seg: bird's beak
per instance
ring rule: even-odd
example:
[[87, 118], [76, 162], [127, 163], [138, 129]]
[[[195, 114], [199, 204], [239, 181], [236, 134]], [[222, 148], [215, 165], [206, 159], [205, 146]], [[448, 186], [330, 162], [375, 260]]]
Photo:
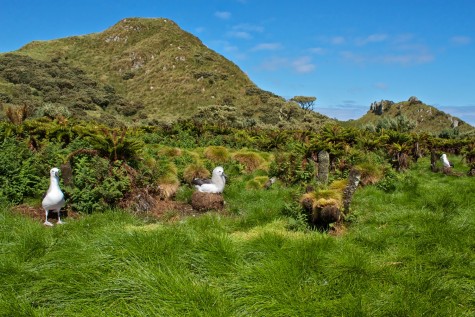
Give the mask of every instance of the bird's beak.
[[227, 179], [228, 177], [223, 171], [222, 175]]

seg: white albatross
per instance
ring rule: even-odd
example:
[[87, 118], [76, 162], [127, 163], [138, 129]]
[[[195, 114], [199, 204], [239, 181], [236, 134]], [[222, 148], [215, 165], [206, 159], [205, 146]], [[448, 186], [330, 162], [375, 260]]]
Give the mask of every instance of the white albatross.
[[222, 193], [224, 189], [226, 181], [226, 175], [224, 171], [223, 167], [219, 166], [214, 168], [211, 179], [201, 179], [195, 178], [192, 182], [197, 190], [201, 192], [208, 193]]
[[446, 154], [444, 154], [446, 153], [442, 154], [441, 158], [443, 165], [445, 168], [449, 168], [453, 166], [449, 161], [447, 158]]
[[52, 226], [54, 225], [48, 221], [48, 215], [49, 211], [54, 211], [58, 213], [58, 224], [63, 224], [60, 218], [60, 210], [65, 204], [64, 195], [59, 186], [59, 169], [55, 167], [50, 170], [50, 185], [46, 193], [43, 198], [42, 202], [42, 206], [45, 210], [46, 217], [43, 225]]

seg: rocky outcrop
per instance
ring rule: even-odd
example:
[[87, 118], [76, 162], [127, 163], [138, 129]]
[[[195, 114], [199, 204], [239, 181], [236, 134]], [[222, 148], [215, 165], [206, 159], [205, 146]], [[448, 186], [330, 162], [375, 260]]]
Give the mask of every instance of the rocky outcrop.
[[328, 182], [330, 164], [330, 160], [329, 153], [326, 151], [321, 150], [318, 154], [318, 173], [317, 178], [320, 183], [325, 184]]
[[361, 173], [360, 171], [356, 169], [352, 169], [349, 174], [348, 179], [348, 183], [343, 192], [343, 210], [346, 215], [350, 212], [350, 206], [352, 199], [353, 195], [355, 192], [360, 182], [361, 178]]
[[386, 110], [392, 105], [395, 103], [392, 101], [386, 100], [382, 100], [380, 101], [376, 101], [370, 104], [370, 111], [375, 114], [378, 115], [382, 115], [384, 112]]

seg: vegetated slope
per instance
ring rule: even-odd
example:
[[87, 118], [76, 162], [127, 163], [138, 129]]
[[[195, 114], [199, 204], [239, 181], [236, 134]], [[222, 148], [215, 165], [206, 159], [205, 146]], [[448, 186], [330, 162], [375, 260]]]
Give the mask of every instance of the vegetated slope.
[[368, 112], [360, 118], [349, 123], [352, 125], [379, 128], [391, 128], [399, 130], [402, 132], [425, 132], [439, 134], [452, 134], [468, 132], [475, 128], [458, 118], [439, 110], [432, 106], [426, 104], [415, 97], [410, 97], [407, 101], [397, 102], [386, 100], [372, 103]]
[[[46, 62], [21, 55], [7, 54], [0, 56], [0, 104], [8, 106], [21, 105], [26, 116], [49, 116], [53, 118], [59, 115], [66, 116], [74, 116], [86, 119], [98, 118], [109, 123], [117, 121], [111, 113], [118, 117], [134, 115], [142, 105], [130, 102], [116, 93], [114, 88], [109, 85], [102, 84], [90, 78], [83, 70], [71, 66], [61, 61]], [[106, 115], [106, 108], [110, 114]]]
[[[328, 117], [312, 112], [295, 109], [282, 98], [272, 93], [259, 89], [235, 64], [208, 48], [196, 37], [184, 31], [173, 21], [166, 19], [154, 19], [133, 18], [122, 20], [103, 32], [81, 36], [76, 36], [50, 41], [35, 41], [18, 50], [15, 54], [26, 55], [39, 62], [29, 62], [23, 73], [35, 72], [37, 68], [71, 67], [80, 72], [102, 90], [107, 89], [103, 94], [120, 99], [121, 106], [115, 104], [117, 100], [101, 103], [99, 107], [112, 114], [127, 117], [129, 122], [150, 123], [158, 121], [170, 121], [195, 115], [201, 111], [203, 117], [211, 117], [201, 108], [213, 106], [211, 111], [216, 117], [240, 121], [253, 119], [249, 124], [259, 123], [275, 125], [290, 119], [304, 120], [316, 125], [329, 121]], [[31, 83], [13, 82], [7, 77], [0, 75], [0, 91], [5, 103], [11, 102], [13, 92], [18, 88], [13, 86], [22, 83], [37, 91], [39, 87], [31, 87]], [[92, 100], [89, 111], [102, 109], [92, 109], [98, 104]], [[66, 106], [76, 108], [73, 101], [69, 100]], [[76, 84], [77, 76], [68, 79]], [[65, 73], [59, 72], [57, 75], [60, 79]], [[66, 99], [75, 99], [75, 96], [65, 96]], [[49, 98], [45, 96], [42, 101], [47, 102]]]

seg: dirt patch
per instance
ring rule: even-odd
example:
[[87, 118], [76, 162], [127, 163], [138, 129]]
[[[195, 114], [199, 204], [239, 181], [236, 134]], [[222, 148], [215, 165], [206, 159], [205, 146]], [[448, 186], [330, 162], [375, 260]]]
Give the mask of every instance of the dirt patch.
[[[136, 215], [145, 217], [171, 221], [180, 219], [186, 216], [195, 216], [204, 212], [199, 212], [193, 209], [191, 205], [187, 203], [169, 200], [156, 200], [152, 209], [145, 212], [135, 212]], [[45, 210], [40, 206], [33, 206], [25, 204], [13, 206], [12, 210], [13, 212], [35, 220], [41, 223], [45, 222]], [[68, 219], [78, 219], [85, 215], [83, 215], [77, 212], [66, 209], [61, 211], [61, 219], [65, 221]], [[58, 221], [58, 214], [55, 212], [50, 212], [48, 215], [48, 220], [54, 224]]]
[[[39, 222], [43, 223], [45, 220], [45, 212], [43, 208], [39, 206], [32, 206], [24, 204], [12, 207], [13, 212], [33, 219]], [[76, 212], [67, 210], [61, 210], [61, 217], [63, 221], [69, 218], [76, 219], [80, 218], [80, 214]], [[48, 216], [48, 220], [53, 223], [56, 223], [58, 219], [58, 214], [55, 212], [49, 212]]]
[[146, 212], [142, 213], [137, 213], [148, 217], [152, 216], [161, 219], [174, 220], [172, 219], [180, 218], [186, 216], [200, 214], [189, 204], [184, 202], [180, 202], [171, 200], [159, 200], [155, 202], [155, 206], [150, 210]]
[[345, 225], [343, 223], [339, 222], [337, 223], [336, 223], [328, 230], [328, 234], [332, 236], [342, 236], [346, 233], [347, 229]]

